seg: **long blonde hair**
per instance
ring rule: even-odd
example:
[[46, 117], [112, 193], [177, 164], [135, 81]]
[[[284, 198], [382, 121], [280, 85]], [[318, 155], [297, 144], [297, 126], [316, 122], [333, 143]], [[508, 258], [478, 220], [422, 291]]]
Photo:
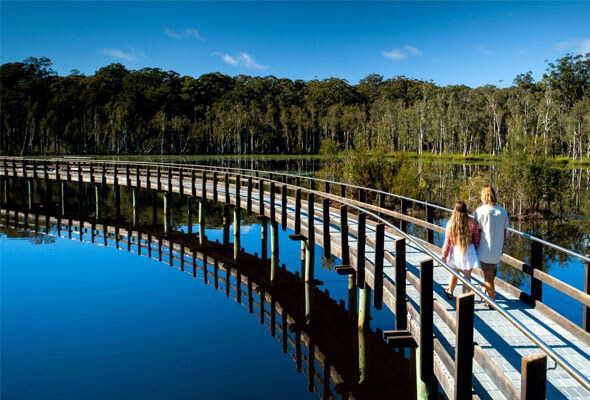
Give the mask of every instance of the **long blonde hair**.
[[462, 201], [457, 201], [450, 219], [449, 232], [450, 240], [453, 245], [457, 247], [461, 255], [465, 255], [466, 254], [470, 244], [471, 231], [470, 224], [470, 218], [469, 218], [466, 204]]
[[497, 205], [497, 197], [494, 189], [491, 185], [487, 185], [482, 188], [481, 195], [481, 199], [483, 204], [491, 205], [493, 206]]

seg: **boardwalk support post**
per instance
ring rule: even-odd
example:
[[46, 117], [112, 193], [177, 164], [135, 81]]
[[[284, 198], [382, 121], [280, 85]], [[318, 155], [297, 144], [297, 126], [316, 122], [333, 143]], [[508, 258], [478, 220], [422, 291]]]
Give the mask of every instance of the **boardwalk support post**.
[[298, 188], [296, 191], [295, 204], [295, 217], [294, 230], [295, 234], [300, 234], [301, 230], [301, 198], [301, 189]]
[[340, 230], [341, 236], [341, 250], [342, 254], [341, 258], [342, 262], [342, 265], [350, 265], [350, 261], [348, 241], [348, 214], [346, 205], [341, 205], [340, 210], [340, 217], [341, 226]]
[[351, 320], [355, 317], [356, 313], [357, 301], [357, 289], [355, 275], [350, 273], [348, 276], [348, 313]]
[[137, 223], [137, 214], [138, 196], [138, 192], [139, 188], [135, 187], [133, 188], [132, 189], [132, 212], [133, 225], [134, 227]]
[[[32, 209], [33, 203], [33, 190], [32, 186], [33, 182], [31, 179], [28, 179], [27, 181], [27, 185], [28, 203], [28, 208], [29, 210]], [[62, 199], [63, 197], [63, 190], [62, 192]], [[63, 187], [63, 181], [62, 183], [62, 189]]]
[[396, 330], [407, 330], [407, 311], [406, 288], [406, 255], [405, 251], [406, 247], [405, 238], [395, 240], [395, 289], [396, 293], [395, 304], [395, 324]]
[[164, 222], [164, 231], [167, 235], [169, 229], [170, 221], [170, 208], [169, 210], [170, 204], [170, 193], [166, 191], [167, 192], [163, 192], [164, 206], [163, 204]]
[[188, 235], [192, 237], [193, 231], [193, 220], [192, 216], [193, 212], [192, 208], [193, 204], [193, 197], [189, 197], [187, 200], [187, 225]]
[[102, 189], [99, 184], [97, 184], [93, 187], [95, 187], [95, 218], [97, 219], [101, 219], [102, 217], [101, 213], [102, 209]]
[[366, 233], [365, 226], [366, 228], [366, 214], [363, 212], [359, 212], [358, 218], [358, 222], [357, 247], [357, 286], [362, 289], [365, 285], [365, 255]]
[[[590, 333], [590, 307], [583, 305], [583, 328], [585, 331]], [[585, 267], [584, 290], [586, 294], [590, 295], [590, 262], [586, 262]], [[590, 257], [588, 254], [587, 257]]]
[[521, 367], [521, 400], [546, 399], [546, 382], [547, 356], [543, 353], [522, 358]]
[[[62, 216], [65, 215], [66, 211], [67, 197], [67, 182], [63, 181], [61, 183], [61, 212]], [[29, 208], [33, 207], [32, 206], [32, 196], [30, 193], [29, 198]], [[29, 190], [31, 189], [30, 186], [31, 184], [29, 180]]]
[[261, 216], [260, 221], [261, 219], [261, 256], [262, 260], [266, 261], [268, 257], [268, 221], [266, 217]]
[[378, 223], [376, 226], [376, 237], [374, 267], [374, 282], [373, 286], [374, 290], [374, 307], [378, 310], [382, 310], [383, 290], [383, 272], [384, 250], [384, 233], [385, 225], [382, 223]]
[[358, 326], [359, 330], [370, 330], [370, 310], [371, 290], [367, 283], [363, 281], [363, 286], [360, 286], [359, 293], [359, 309]]
[[305, 262], [305, 282], [313, 282], [314, 278], [314, 264], [315, 242], [314, 219], [314, 193], [308, 193], [308, 234], [306, 243], [305, 254], [306, 261]]
[[419, 340], [420, 358], [420, 373], [421, 381], [424, 383], [429, 399], [434, 392], [436, 382], [433, 369], [433, 302], [433, 259], [428, 259], [420, 263], [420, 336]]
[[[531, 248], [530, 263], [532, 268], [532, 276], [534, 273], [534, 269], [542, 270], [542, 244], [536, 241], [531, 241]], [[531, 295], [533, 300], [537, 301], [542, 302], [542, 282], [533, 276], [531, 277]]]
[[455, 377], [454, 400], [472, 399], [472, 368], [474, 348], [473, 343], [474, 315], [474, 293], [466, 293], [457, 298], [456, 348], [455, 355]]
[[327, 197], [322, 200], [323, 216], [323, 254], [325, 258], [330, 258], [331, 254], [330, 226], [330, 218], [329, 211], [330, 201]]
[[286, 231], [287, 225], [287, 186], [283, 184], [282, 186], [281, 193], [281, 226], [283, 231]]

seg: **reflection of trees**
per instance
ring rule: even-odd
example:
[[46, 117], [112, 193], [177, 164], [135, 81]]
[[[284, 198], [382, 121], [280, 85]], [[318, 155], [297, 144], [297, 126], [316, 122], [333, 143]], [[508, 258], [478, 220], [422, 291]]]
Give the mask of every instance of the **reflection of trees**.
[[0, 234], [4, 234], [7, 238], [12, 239], [27, 239], [34, 244], [51, 244], [57, 241], [55, 237], [28, 231], [16, 230], [12, 228], [3, 226], [0, 229]]

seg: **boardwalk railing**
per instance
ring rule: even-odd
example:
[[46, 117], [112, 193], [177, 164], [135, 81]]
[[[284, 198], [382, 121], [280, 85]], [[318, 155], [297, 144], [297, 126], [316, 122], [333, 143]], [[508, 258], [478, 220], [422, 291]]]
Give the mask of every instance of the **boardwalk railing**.
[[[283, 230], [289, 225], [309, 245], [315, 243], [325, 248], [332, 242], [331, 253], [343, 260], [346, 268], [352, 269], [356, 275], [358, 288], [373, 289], [375, 306], [379, 309], [383, 301], [396, 316], [396, 329], [408, 326], [408, 333], [421, 345], [421, 378], [427, 385], [436, 376], [449, 397], [457, 398], [471, 392], [471, 381], [464, 378], [466, 370], [471, 375], [471, 355], [508, 398], [531, 398], [531, 380], [545, 379], [545, 372], [539, 375], [529, 373], [544, 358], [523, 358], [521, 390], [516, 389], [499, 367], [479, 346], [468, 340], [456, 345], [454, 360], [432, 333], [432, 312], [436, 313], [448, 327], [456, 333], [456, 339], [473, 336], [473, 312], [472, 301], [460, 299], [456, 319], [437, 302], [433, 302], [432, 260], [438, 263], [497, 311], [586, 389], [590, 391], [590, 383], [587, 378], [557, 354], [538, 337], [440, 259], [440, 248], [433, 244], [433, 232], [443, 233], [444, 229], [433, 223], [433, 209], [451, 211], [446, 208], [396, 195], [341, 183], [275, 172], [193, 165], [180, 165], [160, 163], [18, 159], [3, 158], [1, 171], [3, 176], [108, 183], [127, 185], [183, 194], [218, 201], [218, 190], [223, 190], [225, 203], [250, 210], [257, 205], [259, 214], [281, 222]], [[531, 266], [504, 253], [502, 260], [512, 267], [528, 273], [535, 279], [552, 286], [584, 304], [584, 323], [582, 329], [542, 303], [538, 284], [533, 285], [530, 297], [534, 306], [560, 322], [571, 332], [585, 341], [589, 341], [587, 316], [590, 299], [587, 283], [584, 293], [544, 273], [538, 264]], [[405, 246], [396, 246], [396, 252], [382, 251], [384, 233], [396, 234], [432, 258], [422, 263], [419, 278], [405, 270]], [[406, 280], [421, 292], [419, 311], [406, 301], [405, 292]], [[527, 237], [535, 243], [531, 260], [539, 260], [539, 246], [550, 246], [559, 251], [560, 247], [533, 237]], [[425, 207], [427, 221], [408, 215], [408, 207], [411, 203]], [[426, 228], [426, 241], [407, 233], [407, 222]], [[396, 282], [383, 275], [383, 257], [396, 267]], [[365, 261], [364, 243], [375, 249], [379, 249], [372, 264]], [[357, 249], [347, 246], [349, 233], [357, 238]], [[589, 263], [589, 258], [565, 249], [568, 255]], [[336, 225], [340, 230], [339, 238], [329, 232], [329, 225]], [[331, 221], [328, 225], [319, 226], [314, 223], [316, 219]], [[392, 217], [400, 221], [400, 227], [395, 226], [385, 217]], [[401, 212], [390, 209], [395, 201], [399, 201]], [[309, 210], [307, 221], [302, 221], [301, 210]], [[356, 229], [348, 226], [348, 221], [356, 219]], [[330, 215], [340, 215], [342, 222], [330, 219]], [[347, 197], [354, 193], [358, 196], [358, 200]], [[441, 369], [440, 364], [449, 372], [451, 378]], [[307, 194], [307, 202], [302, 201], [302, 194]], [[366, 229], [370, 229], [374, 236], [368, 236]], [[516, 287], [511, 292], [523, 294]], [[433, 362], [433, 354], [441, 363]], [[317, 185], [323, 185], [323, 190], [318, 190]], [[370, 203], [376, 197], [377, 205]], [[540, 388], [540, 381], [533, 384]], [[313, 206], [319, 200], [321, 206]], [[407, 316], [409, 324], [403, 324]], [[398, 343], [392, 338], [389, 343]], [[332, 193], [338, 187], [340, 192]]]

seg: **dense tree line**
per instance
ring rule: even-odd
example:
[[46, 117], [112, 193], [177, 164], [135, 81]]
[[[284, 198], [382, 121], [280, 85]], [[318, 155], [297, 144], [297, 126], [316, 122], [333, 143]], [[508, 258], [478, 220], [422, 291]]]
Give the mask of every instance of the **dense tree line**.
[[590, 156], [590, 54], [583, 56], [568, 55], [548, 65], [547, 72], [539, 82], [534, 81], [530, 72], [518, 75], [510, 88], [500, 88], [488, 85], [472, 89], [462, 85], [440, 87], [433, 83], [399, 76], [388, 80], [373, 73], [352, 86], [346, 80], [334, 78], [308, 81], [239, 75], [232, 77], [218, 73], [206, 74], [196, 78], [154, 68], [131, 71], [120, 64], [112, 64], [99, 69], [93, 76], [85, 76], [74, 70], [70, 75], [61, 78], [52, 69], [48, 58], [30, 58], [22, 62], [1, 65], [0, 151], [4, 154], [310, 154], [317, 153], [323, 140], [330, 139], [344, 150], [360, 145], [387, 151], [401, 151], [472, 154], [487, 153], [498, 155], [514, 147], [544, 154], [580, 159]]

